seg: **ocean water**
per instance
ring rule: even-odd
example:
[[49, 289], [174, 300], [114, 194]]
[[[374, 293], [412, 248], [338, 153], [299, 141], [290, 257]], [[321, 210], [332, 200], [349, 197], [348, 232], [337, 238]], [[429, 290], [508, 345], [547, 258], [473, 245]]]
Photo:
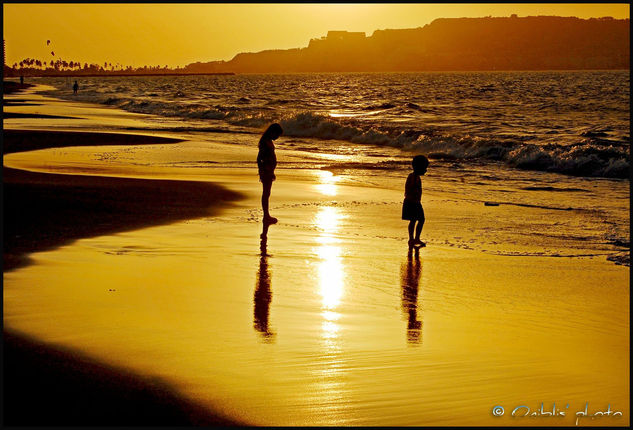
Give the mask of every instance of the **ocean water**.
[[[255, 145], [260, 134], [273, 120], [282, 123], [284, 136], [276, 145], [299, 155], [292, 158], [280, 157], [279, 169], [322, 169], [363, 182], [399, 190], [410, 168], [411, 155], [420, 153], [428, 155], [432, 163], [424, 182], [425, 199], [433, 198], [433, 193], [454, 196], [454, 202], [442, 202], [444, 206], [459, 202], [523, 208], [522, 217], [504, 218], [501, 208], [480, 221], [478, 230], [450, 232], [438, 242], [505, 255], [532, 255], [539, 248], [537, 255], [561, 257], [584, 256], [606, 258], [618, 264], [630, 265], [629, 197], [630, 185], [630, 108], [628, 71], [586, 71], [578, 72], [518, 72], [371, 74], [321, 74], [81, 78], [79, 95], [72, 95], [72, 78], [44, 78], [39, 81], [58, 88], [47, 95], [65, 99], [96, 103], [149, 115], [143, 122], [127, 129], [169, 131], [187, 134], [196, 140], [224, 134], [223, 141], [241, 145]], [[209, 166], [210, 151], [183, 151], [166, 151], [157, 162], [184, 170]], [[137, 159], [154, 159], [157, 155], [151, 151], [136, 155]], [[458, 218], [472, 215], [455, 212], [453, 225], [459, 225]]]
[[59, 89], [50, 94], [58, 97], [100, 103], [134, 112], [151, 114], [173, 120], [156, 122], [155, 128], [178, 130], [259, 132], [271, 122], [281, 122], [286, 136], [319, 138], [321, 149], [329, 149], [328, 140], [336, 139], [357, 145], [386, 146], [427, 154], [436, 159], [473, 160], [498, 163], [515, 168], [592, 177], [628, 178], [630, 161], [630, 84], [628, 71], [584, 71], [580, 72], [380, 73], [150, 77], [111, 77], [81, 78], [79, 95], [72, 95], [72, 80], [64, 78], [41, 80]]

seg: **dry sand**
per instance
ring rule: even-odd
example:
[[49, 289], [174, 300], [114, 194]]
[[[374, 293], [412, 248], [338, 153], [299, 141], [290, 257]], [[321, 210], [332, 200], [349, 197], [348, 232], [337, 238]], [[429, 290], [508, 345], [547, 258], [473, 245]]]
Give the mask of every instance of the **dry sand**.
[[[629, 269], [595, 258], [510, 257], [494, 255], [432, 243], [417, 255], [406, 250], [406, 222], [399, 220], [400, 190], [355, 180], [341, 181], [324, 171], [278, 169], [270, 210], [281, 222], [270, 227], [267, 242], [260, 243], [259, 185], [255, 168], [239, 163], [254, 158], [253, 148], [205, 143], [217, 152], [219, 165], [199, 166], [186, 171], [140, 161], [165, 154], [164, 144], [126, 152], [125, 146], [89, 149], [65, 148], [60, 163], [49, 163], [51, 150], [7, 155], [4, 166], [34, 170], [40, 173], [12, 172], [18, 184], [46, 186], [53, 196], [66, 188], [68, 200], [84, 185], [88, 187], [78, 200], [82, 207], [61, 217], [79, 220], [65, 239], [37, 249], [27, 248], [32, 264], [4, 273], [4, 323], [10, 328], [146, 378], [159, 378], [174, 392], [232, 418], [261, 425], [466, 425], [571, 426], [587, 402], [589, 414], [609, 408], [622, 416], [581, 417], [579, 425], [620, 426], [629, 425]], [[465, 228], [448, 222], [457, 212], [470, 221], [487, 215], [488, 208], [426, 197], [425, 237], [441, 237], [445, 228]], [[526, 404], [534, 413], [542, 404], [551, 412], [553, 403], [567, 416], [511, 417], [513, 408]], [[101, 216], [108, 213], [122, 222], [104, 230], [94, 229], [88, 215], [93, 210]], [[167, 194], [185, 188], [165, 203], [148, 189], [160, 184], [164, 180]], [[66, 204], [55, 206], [40, 191], [35, 204], [57, 213]], [[98, 210], [89, 198], [95, 188], [109, 196]], [[205, 212], [218, 194], [233, 204], [216, 206], [216, 213]], [[172, 144], [182, 150], [203, 147], [199, 141]], [[492, 416], [494, 405], [506, 408], [503, 417]], [[298, 156], [279, 151], [280, 161]], [[505, 215], [530, 209], [509, 207]], [[106, 156], [121, 162], [102, 163]], [[149, 203], [134, 200], [147, 194]]]

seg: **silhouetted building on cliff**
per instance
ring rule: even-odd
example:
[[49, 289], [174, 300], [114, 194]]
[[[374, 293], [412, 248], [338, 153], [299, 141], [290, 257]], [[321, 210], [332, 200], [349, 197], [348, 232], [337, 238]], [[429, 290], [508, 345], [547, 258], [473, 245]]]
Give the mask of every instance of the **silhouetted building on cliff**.
[[366, 36], [364, 32], [331, 31], [328, 31], [327, 36], [316, 39], [311, 39], [307, 48], [313, 49], [317, 49], [325, 47], [346, 44], [356, 44], [365, 42]]

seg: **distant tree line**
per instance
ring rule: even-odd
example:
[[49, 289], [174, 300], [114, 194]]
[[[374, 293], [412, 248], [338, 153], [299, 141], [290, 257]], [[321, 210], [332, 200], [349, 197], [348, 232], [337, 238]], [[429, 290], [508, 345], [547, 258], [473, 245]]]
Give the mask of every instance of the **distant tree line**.
[[90, 63], [82, 63], [78, 61], [68, 61], [61, 59], [52, 59], [48, 61], [44, 60], [29, 58], [25, 58], [9, 67], [5, 65], [5, 76], [69, 76], [102, 75], [167, 74], [175, 74], [184, 72], [184, 68], [170, 68], [166, 65], [149, 66], [147, 65], [140, 67], [125, 66], [118, 63], [105, 62], [102, 64]]
[[[50, 51], [51, 59], [26, 58], [9, 66], [4, 63], [4, 76], [67, 76], [122, 75], [170, 74], [183, 73], [185, 69], [181, 68], [170, 69], [166, 64], [163, 68], [159, 65], [155, 66], [148, 65], [140, 67], [125, 66], [119, 63], [114, 63], [106, 61], [102, 64], [82, 62], [72, 60], [68, 61], [56, 56], [54, 47], [55, 43], [49, 39], [44, 42]], [[3, 58], [4, 56], [5, 42], [3, 39]]]

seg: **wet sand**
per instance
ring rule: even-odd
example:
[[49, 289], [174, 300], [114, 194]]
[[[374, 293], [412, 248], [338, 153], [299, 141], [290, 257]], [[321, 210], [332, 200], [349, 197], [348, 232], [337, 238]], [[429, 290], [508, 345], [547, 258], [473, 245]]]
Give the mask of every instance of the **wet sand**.
[[20, 82], [9, 81], [3, 81], [3, 94], [11, 94], [30, 88], [34, 86], [35, 85], [27, 83], [23, 84], [18, 83]]
[[213, 184], [185, 181], [153, 180], [46, 174], [24, 171], [5, 167], [3, 171], [4, 214], [4, 272], [28, 264], [28, 254], [58, 247], [80, 238], [103, 235], [171, 222], [211, 215], [221, 206], [240, 197], [239, 194]]
[[[629, 309], [628, 270], [597, 258], [558, 258], [492, 255], [441, 245], [442, 231], [459, 227], [460, 218], [475, 230], [477, 217], [490, 216], [489, 207], [465, 203], [451, 204], [443, 196], [426, 196], [427, 223], [423, 236], [435, 239], [417, 254], [406, 250], [406, 225], [399, 218], [401, 190], [356, 180], [342, 181], [324, 171], [279, 169], [271, 201], [272, 213], [280, 219], [262, 243], [256, 168], [230, 160], [253, 160], [254, 149], [190, 141], [177, 148], [215, 148], [222, 163], [183, 170], [140, 161], [165, 155], [165, 145], [146, 146], [131, 154], [124, 145], [90, 152], [77, 148], [64, 149], [63, 164], [47, 164], [51, 153], [45, 151], [8, 155], [4, 164], [39, 171], [27, 173], [30, 183], [44, 182], [54, 193], [69, 181], [104, 181], [114, 189], [115, 180], [142, 181], [147, 186], [133, 196], [143, 195], [158, 179], [180, 184], [185, 178], [194, 191], [211, 185], [191, 181], [211, 181], [243, 197], [213, 214], [201, 213], [210, 202], [175, 194], [173, 203], [196, 206], [185, 216], [167, 218], [151, 226], [143, 224], [103, 231], [89, 230], [30, 255], [32, 264], [4, 273], [5, 326], [146, 378], [159, 378], [175, 391], [208, 408], [253, 425], [461, 425], [574, 426], [573, 415], [589, 401], [589, 413], [609, 407], [622, 413], [621, 417], [584, 418], [580, 425], [621, 426], [629, 424]], [[536, 411], [542, 402], [550, 411], [553, 403], [568, 412], [567, 417], [511, 417], [512, 408], [525, 404]], [[112, 212], [150, 220], [143, 205], [126, 200]], [[503, 217], [532, 209], [505, 207]], [[496, 405], [506, 408], [503, 416], [492, 415]], [[295, 155], [279, 151], [282, 162]]]
[[[74, 146], [133, 145], [147, 145], [161, 143], [174, 143], [180, 141], [179, 139], [147, 135], [142, 135], [118, 133], [107, 133], [85, 132], [76, 131], [72, 132], [61, 132], [49, 130], [44, 131], [30, 130], [3, 130], [3, 153], [6, 154], [16, 152], [21, 152], [49, 148], [60, 148]], [[39, 118], [49, 118], [54, 117], [62, 119], [76, 119], [71, 117], [47, 115]]]

